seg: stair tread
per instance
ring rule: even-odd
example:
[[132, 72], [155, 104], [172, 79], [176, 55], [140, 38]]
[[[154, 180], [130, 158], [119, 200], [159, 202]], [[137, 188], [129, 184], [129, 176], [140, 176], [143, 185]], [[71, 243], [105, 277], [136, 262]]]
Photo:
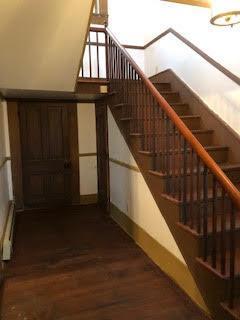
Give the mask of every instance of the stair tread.
[[111, 106], [115, 108], [124, 106], [128, 105], [124, 103], [121, 103], [117, 104]]
[[[200, 200], [202, 202], [204, 198], [203, 190], [201, 190], [201, 192], [199, 194], [195, 191], [191, 194], [189, 190], [187, 190], [186, 200], [188, 204], [190, 201], [192, 196], [193, 202]], [[180, 203], [183, 201], [178, 200], [172, 196], [167, 194], [168, 193], [162, 193], [162, 196], [165, 198], [170, 199], [176, 203]], [[207, 199], [210, 200], [213, 198], [212, 189], [213, 188], [208, 188], [207, 193]], [[222, 191], [221, 188], [217, 188], [216, 193], [216, 199], [221, 199], [222, 195]], [[152, 174], [160, 177], [165, 176], [162, 174], [157, 174], [153, 172]], [[240, 191], [240, 184], [234, 184], [236, 188]], [[199, 196], [199, 199], [198, 198]]]
[[[234, 170], [240, 170], [240, 163], [235, 164], [229, 163], [227, 163], [223, 162], [225, 163], [220, 163], [219, 166], [223, 171]], [[153, 174], [155, 172], [156, 175], [158, 173], [161, 174], [161, 176], [165, 176], [166, 174], [156, 171], [152, 170], [149, 170], [149, 172]], [[190, 174], [190, 170], [188, 167], [187, 172], [188, 176]], [[195, 173], [197, 172], [196, 167], [193, 169], [194, 174]], [[170, 169], [170, 175], [172, 175], [172, 171]], [[174, 173], [177, 175], [178, 173], [179, 172]], [[182, 170], [183, 172], [183, 169]]]
[[188, 103], [180, 102], [174, 102], [170, 103], [171, 107], [172, 105], [177, 106], [189, 106], [189, 104]]
[[124, 117], [119, 119], [121, 120], [119, 121], [128, 121], [134, 119], [130, 117]]
[[159, 90], [160, 94], [179, 94], [179, 92], [177, 91], [169, 91]]
[[[228, 146], [216, 145], [210, 145], [208, 146], [204, 146], [204, 149], [209, 150], [225, 150], [230, 148]], [[154, 152], [141, 150], [138, 152], [142, 153], [145, 152], [143, 153], [148, 153], [152, 155], [154, 155]], [[169, 152], [172, 153], [173, 149], [170, 149]], [[188, 148], [187, 149], [188, 152], [192, 149]], [[178, 150], [176, 147], [175, 152], [178, 152]], [[183, 147], [182, 149], [181, 147], [182, 152], [184, 151]], [[157, 152], [158, 154], [163, 152]], [[163, 153], [165, 153], [164, 151]]]
[[[190, 131], [194, 134], [199, 134], [212, 133], [215, 131], [212, 129], [191, 129]], [[157, 132], [153, 133], [149, 132], [151, 133], [132, 133], [134, 134], [143, 135], [141, 136], [148, 135], [159, 135], [164, 136], [168, 134], [156, 133]], [[171, 132], [167, 135], [171, 135], [174, 133], [172, 132]], [[177, 131], [175, 134], [178, 135]], [[130, 135], [132, 134], [131, 132]]]
[[233, 316], [233, 319], [238, 320], [240, 320], [240, 298], [235, 298], [234, 303], [234, 308], [232, 309], [229, 308], [229, 303], [227, 302], [221, 303], [222, 307], [229, 313]]
[[181, 115], [178, 117], [182, 119], [193, 118], [201, 118], [201, 116], [199, 115]]
[[[216, 216], [216, 229], [217, 233], [220, 233], [221, 231], [221, 221], [222, 213], [217, 213]], [[213, 222], [212, 215], [208, 215], [207, 219], [208, 233], [210, 236], [212, 233]], [[225, 216], [226, 221], [225, 228], [226, 226], [226, 231], [228, 231], [230, 230], [231, 222], [231, 215], [228, 211]], [[240, 212], [237, 212], [236, 215], [236, 230], [240, 230]], [[185, 225], [181, 223], [179, 223], [184, 229], [188, 230], [192, 233], [193, 232], [197, 234], [198, 234], [197, 232], [193, 231], [193, 229], [187, 224]], [[199, 234], [202, 236], [202, 233]], [[202, 226], [202, 221], [201, 224]]]
[[[211, 269], [216, 273], [227, 278], [229, 278], [230, 270], [230, 262], [229, 264], [230, 258], [230, 250], [228, 249], [226, 249], [226, 271], [225, 276], [223, 275], [221, 275], [221, 256], [220, 251], [217, 255], [216, 263], [216, 267], [215, 270], [212, 266], [211, 259], [211, 255], [209, 254], [206, 261], [202, 261], [204, 260], [202, 258], [198, 258], [196, 259], [202, 263], [202, 264]], [[240, 277], [240, 248], [236, 248], [236, 254], [235, 273], [235, 277], [238, 278]]]

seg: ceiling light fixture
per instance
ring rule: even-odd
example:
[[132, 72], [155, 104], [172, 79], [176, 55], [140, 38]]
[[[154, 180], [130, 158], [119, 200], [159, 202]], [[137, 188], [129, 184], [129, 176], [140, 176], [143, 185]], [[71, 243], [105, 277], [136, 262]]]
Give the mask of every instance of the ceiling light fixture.
[[220, 26], [232, 26], [236, 24], [240, 23], [240, 0], [212, 0], [212, 17], [210, 21], [213, 25]]

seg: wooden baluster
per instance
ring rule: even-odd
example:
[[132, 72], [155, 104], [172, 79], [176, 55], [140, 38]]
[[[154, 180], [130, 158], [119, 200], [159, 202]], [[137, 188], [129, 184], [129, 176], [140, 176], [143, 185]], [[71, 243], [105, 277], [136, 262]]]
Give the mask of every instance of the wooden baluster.
[[171, 140], [172, 142], [172, 147], [173, 151], [172, 156], [172, 193], [173, 197], [176, 197], [176, 182], [177, 178], [176, 165], [176, 158], [178, 154], [178, 151], [176, 147], [176, 128], [174, 124], [172, 123], [171, 127], [171, 131], [170, 134], [172, 138]]
[[88, 44], [89, 48], [89, 66], [90, 78], [92, 78], [92, 61], [91, 46], [91, 31], [89, 34], [89, 46]]
[[235, 234], [236, 221], [235, 212], [235, 208], [233, 203], [231, 200], [231, 204], [230, 229], [230, 284], [229, 288], [230, 292], [229, 304], [229, 308], [232, 309], [234, 308], [235, 287], [235, 263], [236, 253]]
[[[97, 59], [97, 78], [100, 78], [100, 74], [99, 61], [99, 34], [100, 33], [96, 32], [96, 43]], [[107, 62], [107, 58], [106, 56], [106, 60]]]
[[[184, 139], [183, 144], [183, 201], [182, 205], [183, 211], [183, 222], [186, 226], [188, 220], [187, 213], [187, 181], [188, 177], [187, 166], [188, 159], [187, 154], [187, 143], [186, 139]], [[181, 151], [182, 153], [182, 150]]]
[[161, 110], [155, 100], [156, 116], [156, 130], [155, 134], [156, 144], [156, 150], [155, 165], [155, 169], [153, 170], [158, 171], [159, 169], [159, 164], [160, 158], [159, 160], [161, 153], [161, 123], [160, 118]]
[[182, 165], [182, 141], [181, 134], [179, 130], [177, 130], [178, 136], [178, 199], [181, 203], [182, 199], [182, 172], [183, 174]]
[[196, 171], [196, 201], [197, 199], [196, 203], [197, 221], [197, 231], [200, 235], [202, 230], [201, 226], [203, 224], [201, 223], [202, 221], [201, 212], [202, 214], [201, 207], [201, 196], [200, 179], [200, 160], [199, 156], [197, 156]]
[[[105, 69], [106, 67], [105, 75], [106, 73], [106, 79], [109, 80], [110, 65], [109, 52], [109, 37], [107, 33], [105, 33], [105, 50], [106, 64]], [[100, 63], [100, 60], [99, 61]]]
[[155, 172], [156, 168], [156, 158], [157, 154], [156, 141], [157, 137], [156, 136], [156, 121], [157, 121], [156, 117], [157, 113], [156, 111], [156, 107], [154, 103], [154, 99], [151, 95], [151, 105], [153, 117], [152, 122], [153, 122], [152, 131], [153, 131], [152, 134], [153, 153], [153, 169]]
[[167, 183], [167, 193], [169, 194], [171, 190], [171, 184], [170, 167], [170, 155], [171, 151], [170, 136], [170, 120], [167, 116], [166, 119], [166, 165]]
[[215, 176], [213, 176], [213, 179], [212, 184], [213, 182], [212, 189], [212, 255], [211, 253], [212, 259], [212, 267], [215, 268], [216, 268], [216, 261], [217, 255], [216, 257], [217, 251], [217, 215], [216, 211], [217, 209], [217, 182]]
[[138, 131], [138, 110], [137, 95], [137, 74], [135, 70], [134, 71], [134, 96], [135, 112], [135, 125], [134, 132], [137, 133]]
[[190, 223], [189, 225], [192, 230], [194, 227], [195, 221], [195, 217], [193, 205], [194, 197], [194, 152], [192, 148], [190, 148], [190, 194], [189, 211]]
[[223, 187], [222, 189], [222, 196], [221, 194], [222, 202], [222, 206], [221, 221], [221, 235], [220, 242], [221, 260], [221, 274], [224, 275], [226, 274], [226, 220], [225, 195], [225, 191]]
[[208, 169], [206, 165], [204, 165], [203, 174], [203, 235], [204, 249], [203, 260], [206, 261], [207, 261], [208, 251]]

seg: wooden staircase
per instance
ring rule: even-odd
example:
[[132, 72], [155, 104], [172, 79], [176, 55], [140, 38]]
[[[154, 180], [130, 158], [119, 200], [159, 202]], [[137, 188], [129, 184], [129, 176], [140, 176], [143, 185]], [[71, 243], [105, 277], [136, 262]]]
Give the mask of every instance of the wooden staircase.
[[106, 68], [110, 91], [108, 99], [109, 106], [121, 132], [127, 143], [156, 202], [170, 229], [214, 319], [240, 319], [240, 179], [240, 163], [232, 162], [229, 156], [229, 147], [225, 145], [217, 145], [213, 142], [214, 128], [207, 128], [203, 127], [204, 120], [199, 114], [195, 114], [190, 105], [181, 99], [181, 93], [173, 90], [170, 82], [157, 82], [151, 83], [111, 33], [107, 29], [106, 34]]

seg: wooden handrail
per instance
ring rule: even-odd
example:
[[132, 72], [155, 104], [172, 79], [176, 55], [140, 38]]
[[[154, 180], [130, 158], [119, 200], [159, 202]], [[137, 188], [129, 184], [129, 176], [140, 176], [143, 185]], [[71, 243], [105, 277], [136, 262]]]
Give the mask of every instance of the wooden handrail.
[[204, 148], [191, 132], [188, 128], [158, 91], [152, 83], [147, 77], [144, 73], [139, 67], [133, 60], [126, 50], [118, 41], [107, 27], [106, 31], [110, 37], [117, 47], [121, 50], [125, 57], [132, 66], [136, 71], [146, 86], [158, 103], [161, 108], [162, 108], [178, 129], [182, 135], [194, 150], [202, 161], [215, 177], [225, 190], [235, 205], [240, 211], [240, 193], [230, 180], [221, 169], [218, 165], [206, 151]]

